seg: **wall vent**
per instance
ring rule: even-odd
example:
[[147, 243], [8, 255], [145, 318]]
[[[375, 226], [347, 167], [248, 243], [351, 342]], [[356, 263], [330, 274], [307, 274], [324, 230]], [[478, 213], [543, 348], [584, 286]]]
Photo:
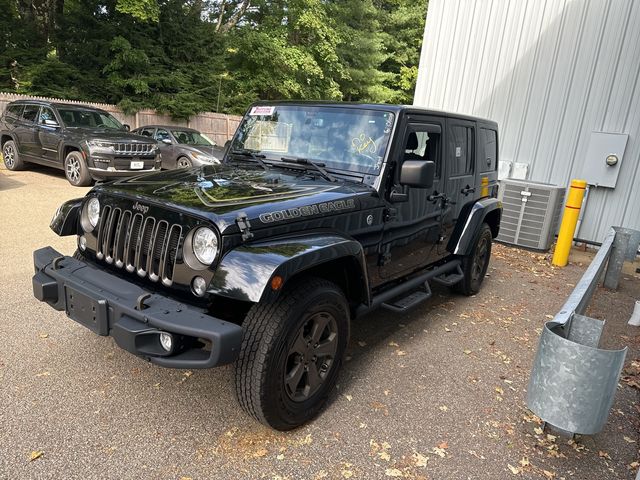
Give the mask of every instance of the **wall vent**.
[[545, 251], [549, 250], [558, 227], [566, 189], [555, 185], [522, 180], [506, 179], [501, 181], [501, 187], [499, 191], [499, 197], [503, 204], [503, 213], [501, 221], [500, 230], [497, 240], [503, 242], [537, 250]]

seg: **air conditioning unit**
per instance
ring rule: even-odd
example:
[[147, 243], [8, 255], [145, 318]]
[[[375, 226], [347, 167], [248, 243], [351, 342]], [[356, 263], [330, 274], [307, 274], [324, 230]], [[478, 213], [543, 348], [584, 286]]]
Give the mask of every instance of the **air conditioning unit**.
[[537, 250], [545, 251], [549, 250], [557, 230], [565, 195], [566, 188], [553, 185], [525, 180], [505, 179], [500, 181], [499, 198], [503, 203], [503, 210], [498, 241]]

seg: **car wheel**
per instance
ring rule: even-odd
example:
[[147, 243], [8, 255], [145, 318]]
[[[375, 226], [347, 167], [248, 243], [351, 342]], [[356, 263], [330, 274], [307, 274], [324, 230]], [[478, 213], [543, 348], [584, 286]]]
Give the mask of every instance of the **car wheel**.
[[74, 186], [88, 186], [92, 183], [92, 179], [90, 175], [85, 161], [81, 153], [77, 151], [72, 151], [65, 157], [64, 165], [65, 175], [70, 184]]
[[21, 160], [14, 141], [10, 140], [3, 145], [2, 151], [4, 163], [7, 169], [14, 171], [20, 170], [24, 168], [24, 162]]
[[192, 166], [192, 162], [186, 157], [182, 156], [184, 157], [179, 157], [177, 161], [177, 168], [188, 168]]
[[256, 304], [251, 308], [243, 324], [244, 332], [240, 355], [235, 368], [235, 385], [236, 395], [242, 408], [255, 419], [277, 430], [289, 430], [299, 426], [315, 417], [325, 404], [337, 378], [349, 337], [349, 309], [343, 293], [335, 284], [319, 278], [308, 278], [286, 291], [274, 303]]
[[491, 255], [492, 235], [490, 227], [485, 223], [483, 223], [477, 234], [470, 254], [462, 257], [462, 268], [464, 277], [456, 287], [457, 290], [465, 295], [473, 295], [479, 292], [487, 271]]

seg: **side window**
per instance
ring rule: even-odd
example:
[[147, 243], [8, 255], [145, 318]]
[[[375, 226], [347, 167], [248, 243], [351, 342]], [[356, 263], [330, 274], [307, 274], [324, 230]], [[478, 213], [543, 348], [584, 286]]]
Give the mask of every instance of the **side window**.
[[148, 137], [152, 137], [153, 135], [154, 129], [152, 128], [145, 128], [140, 131], [140, 135]]
[[159, 141], [161, 141], [165, 139], [169, 139], [170, 140], [171, 138], [169, 134], [166, 130], [162, 129], [158, 129], [155, 135], [155, 139]]
[[450, 129], [448, 150], [449, 176], [453, 177], [471, 174], [473, 173], [473, 128], [457, 125], [452, 125]]
[[39, 105], [25, 105], [24, 110], [22, 114], [22, 119], [29, 122], [36, 122], [38, 115], [38, 114], [40, 107]]
[[441, 141], [440, 127], [436, 125], [428, 125], [411, 124], [409, 128], [410, 129], [406, 139], [404, 160], [416, 160], [433, 161], [436, 165], [436, 178], [440, 177], [441, 170], [440, 139]]
[[57, 120], [54, 113], [50, 108], [46, 107], [42, 107], [39, 117], [39, 122], [37, 123], [44, 124], [45, 124], [47, 120], [53, 121], [57, 123]]
[[23, 108], [23, 105], [19, 104], [17, 105], [11, 105], [6, 108], [6, 110], [5, 115], [14, 119], [20, 118], [21, 113]]
[[494, 130], [479, 128], [479, 135], [480, 143], [483, 147], [484, 153], [484, 158], [480, 159], [479, 166], [482, 173], [496, 170], [497, 166], [497, 132]]

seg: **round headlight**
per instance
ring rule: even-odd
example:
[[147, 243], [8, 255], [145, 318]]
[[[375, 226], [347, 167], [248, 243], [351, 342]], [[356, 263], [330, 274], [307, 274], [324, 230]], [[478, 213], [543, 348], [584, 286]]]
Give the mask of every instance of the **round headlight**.
[[218, 248], [218, 240], [216, 235], [210, 228], [202, 227], [197, 230], [193, 236], [192, 246], [194, 254], [199, 262], [205, 265], [209, 265], [212, 264], [216, 256]]
[[87, 217], [89, 222], [92, 227], [96, 227], [99, 220], [100, 212], [100, 204], [98, 198], [92, 197], [87, 203], [86, 207]]

